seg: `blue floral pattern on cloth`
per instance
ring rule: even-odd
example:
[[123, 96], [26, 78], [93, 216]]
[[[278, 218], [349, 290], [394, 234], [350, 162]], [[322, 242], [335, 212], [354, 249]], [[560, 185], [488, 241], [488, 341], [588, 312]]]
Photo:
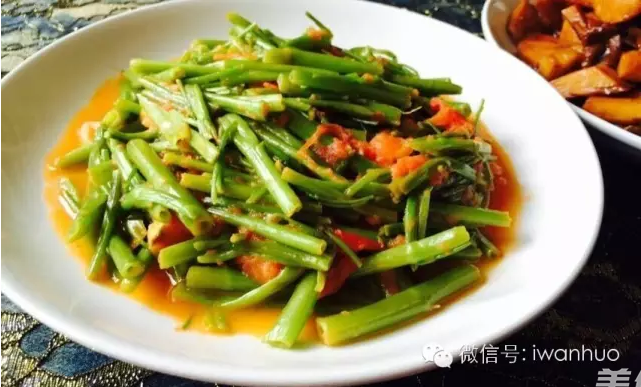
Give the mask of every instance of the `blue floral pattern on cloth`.
[[[497, 364], [466, 364], [385, 383], [380, 385], [413, 387], [432, 386], [452, 387], [488, 384], [494, 386], [595, 386], [598, 371], [605, 368], [617, 369], [627, 367], [636, 375], [641, 369], [641, 262], [638, 251], [638, 238], [641, 233], [641, 199], [628, 185], [629, 176], [619, 165], [626, 164], [633, 175], [641, 170], [638, 160], [623, 159], [619, 153], [608, 148], [598, 146], [606, 184], [606, 210], [602, 230], [589, 263], [569, 291], [549, 310], [522, 330], [497, 345], [513, 345], [519, 348], [575, 348], [584, 345], [595, 349], [616, 348], [622, 356], [618, 362], [605, 364], [592, 362], [568, 363], [551, 361], [509, 364], [504, 361]], [[51, 330], [23, 312], [6, 297], [2, 296], [2, 386], [90, 386], [123, 387], [135, 386], [158, 387], [164, 386], [195, 387], [210, 385], [153, 372], [106, 357], [72, 342], [62, 335]], [[35, 52], [69, 33], [110, 16], [152, 3], [157, 0], [2, 0], [2, 75], [6, 74]], [[375, 0], [379, 2], [406, 8], [450, 23], [481, 36], [479, 18], [483, 0]]]

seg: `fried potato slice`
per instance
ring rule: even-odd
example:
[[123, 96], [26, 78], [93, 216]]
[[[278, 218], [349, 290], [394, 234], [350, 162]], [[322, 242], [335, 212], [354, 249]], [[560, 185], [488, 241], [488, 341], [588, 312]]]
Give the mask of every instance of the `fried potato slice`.
[[624, 80], [634, 82], [641, 82], [641, 49], [636, 51], [629, 51], [622, 54], [618, 64], [617, 71], [619, 77]]
[[619, 78], [616, 71], [603, 64], [598, 65], [582, 69], [568, 74], [553, 80], [551, 83], [557, 90], [562, 95], [566, 98], [585, 97], [600, 95], [611, 95], [625, 92], [630, 90], [631, 86]]
[[622, 125], [632, 125], [641, 123], [641, 96], [633, 97], [612, 97], [594, 96], [587, 99], [583, 106], [583, 109], [608, 121]]
[[605, 23], [610, 23], [614, 24], [623, 22], [631, 19], [641, 14], [641, 0], [593, 0], [593, 5], [596, 16]]
[[517, 5], [511, 14], [507, 25], [508, 32], [514, 41], [519, 41], [528, 35], [539, 31], [541, 24], [538, 13], [535, 7], [530, 4], [528, 0], [521, 0]]

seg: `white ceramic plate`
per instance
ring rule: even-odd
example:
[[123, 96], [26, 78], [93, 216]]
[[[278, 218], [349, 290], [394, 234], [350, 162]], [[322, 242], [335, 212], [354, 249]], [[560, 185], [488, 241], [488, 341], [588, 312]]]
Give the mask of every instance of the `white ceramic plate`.
[[[484, 5], [481, 18], [482, 28], [485, 39], [492, 44], [505, 50], [512, 54], [516, 54], [516, 47], [511, 40], [506, 30], [509, 16], [520, 0], [487, 0]], [[641, 137], [622, 129], [622, 128], [588, 112], [577, 106], [570, 103], [570, 105], [583, 120], [600, 131], [612, 137], [617, 140], [641, 151]]]
[[[456, 356], [462, 346], [493, 343], [522, 326], [554, 301], [571, 283], [587, 259], [599, 230], [603, 201], [602, 175], [596, 153], [583, 125], [561, 97], [523, 63], [471, 34], [415, 13], [372, 3], [342, 0], [269, 2], [254, 0], [191, 0], [164, 3], [112, 18], [76, 32], [33, 56], [2, 80], [2, 290], [21, 307], [52, 328], [97, 351], [153, 370], [203, 380], [242, 385], [325, 385], [362, 383], [402, 376], [434, 367], [425, 363], [420, 352], [426, 342], [438, 343]], [[81, 108], [103, 81], [127, 65], [131, 57], [166, 59], [177, 56], [196, 37], [227, 37], [226, 12], [236, 11], [281, 35], [296, 36], [309, 25], [303, 14], [309, 10], [333, 29], [338, 46], [370, 45], [394, 50], [401, 60], [417, 68], [426, 77], [449, 77], [464, 86], [464, 98], [477, 107], [482, 97], [487, 100], [483, 119], [512, 157], [526, 200], [518, 226], [518, 244], [493, 271], [482, 288], [432, 318], [375, 339], [339, 348], [315, 347], [302, 350], [274, 350], [251, 336], [216, 337], [175, 331], [175, 322], [122, 295], [85, 281], [80, 262], [70, 256], [50, 225], [42, 196], [41, 169], [45, 153], [54, 144], [73, 114]]]

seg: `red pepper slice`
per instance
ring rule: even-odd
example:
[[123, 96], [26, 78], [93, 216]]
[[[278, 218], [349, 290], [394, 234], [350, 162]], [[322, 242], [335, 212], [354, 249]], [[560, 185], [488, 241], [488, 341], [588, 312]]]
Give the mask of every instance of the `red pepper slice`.
[[319, 297], [320, 298], [336, 293], [340, 289], [351, 274], [357, 270], [357, 267], [351, 259], [343, 253], [339, 251], [336, 255], [332, 264], [327, 274], [325, 285]]
[[380, 241], [371, 239], [355, 233], [336, 228], [333, 233], [342, 240], [349, 247], [355, 252], [366, 251], [377, 251], [382, 249], [386, 246]]

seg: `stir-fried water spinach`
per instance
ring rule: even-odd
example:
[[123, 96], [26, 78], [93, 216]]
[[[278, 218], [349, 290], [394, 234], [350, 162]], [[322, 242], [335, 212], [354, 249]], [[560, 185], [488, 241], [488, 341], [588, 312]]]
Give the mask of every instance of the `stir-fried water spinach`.
[[[83, 198], [67, 178], [61, 181], [61, 200], [73, 220], [68, 241], [89, 237], [97, 246], [86, 275], [93, 280], [106, 272], [128, 293], [153, 269], [165, 270], [174, 280], [173, 298], [207, 305], [213, 329], [224, 329], [230, 311], [274, 303], [284, 306], [280, 317], [263, 341], [273, 346], [294, 347], [307, 321], [313, 316], [323, 343], [334, 346], [389, 327], [428, 311], [446, 297], [478, 282], [481, 275], [475, 263], [483, 257], [495, 257], [501, 253], [482, 230], [484, 226], [511, 227], [511, 214], [488, 208], [495, 181], [492, 165], [497, 160], [491, 144], [477, 130], [479, 110], [447, 96], [461, 93], [462, 88], [448, 78], [424, 78], [389, 51], [370, 47], [343, 48], [334, 44], [332, 31], [309, 14], [313, 26], [297, 37], [283, 38], [235, 13], [228, 16], [231, 26], [228, 40], [196, 39], [177, 62], [135, 58], [123, 72], [120, 96], [98, 126], [93, 142], [75, 149], [57, 160], [59, 169], [86, 163], [90, 184]], [[443, 261], [452, 262], [450, 268], [426, 279], [418, 275], [425, 268]]]

